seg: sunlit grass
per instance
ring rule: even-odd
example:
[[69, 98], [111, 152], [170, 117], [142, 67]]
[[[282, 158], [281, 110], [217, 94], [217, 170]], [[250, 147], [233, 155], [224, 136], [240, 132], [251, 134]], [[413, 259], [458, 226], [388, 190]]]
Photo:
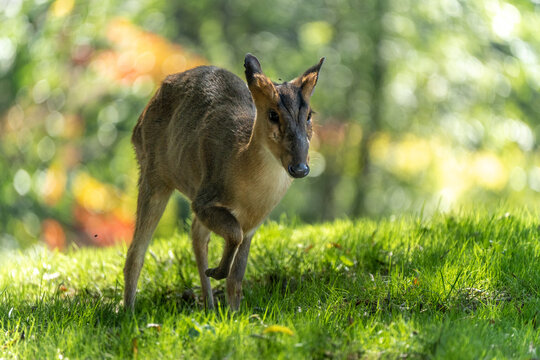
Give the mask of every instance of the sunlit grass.
[[[205, 312], [200, 303], [197, 273], [187, 234], [155, 241], [150, 248], [141, 277], [135, 314], [125, 313], [121, 307], [122, 275], [125, 247], [71, 250], [67, 253], [53, 252], [39, 248], [20, 253], [2, 253], [0, 280], [0, 358], [228, 358], [233, 359], [256, 358], [450, 358], [536, 358], [540, 353], [540, 233], [537, 217], [528, 213], [500, 211], [437, 216], [429, 220], [413, 217], [379, 220], [340, 221], [312, 226], [292, 223], [268, 223], [257, 234], [253, 244], [244, 287], [244, 300], [239, 313], [229, 314], [224, 303], [222, 282], [213, 282], [220, 304], [216, 311]], [[211, 265], [219, 260], [221, 241], [216, 238], [211, 245]]]

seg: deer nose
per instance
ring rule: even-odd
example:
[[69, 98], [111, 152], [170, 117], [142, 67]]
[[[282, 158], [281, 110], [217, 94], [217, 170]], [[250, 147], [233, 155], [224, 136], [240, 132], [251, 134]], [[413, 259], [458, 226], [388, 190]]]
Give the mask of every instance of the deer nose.
[[292, 177], [297, 178], [301, 178], [307, 176], [310, 170], [308, 165], [304, 163], [298, 163], [300, 164], [293, 165], [289, 165], [288, 170], [289, 173]]

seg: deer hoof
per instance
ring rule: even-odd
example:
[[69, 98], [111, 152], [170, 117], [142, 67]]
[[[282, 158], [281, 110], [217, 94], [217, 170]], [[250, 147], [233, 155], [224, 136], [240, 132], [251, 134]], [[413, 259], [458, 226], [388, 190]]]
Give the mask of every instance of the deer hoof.
[[217, 280], [220, 280], [226, 278], [228, 274], [227, 273], [227, 272], [222, 269], [218, 267], [219, 268], [211, 268], [206, 270], [205, 273], [207, 277], [211, 277]]

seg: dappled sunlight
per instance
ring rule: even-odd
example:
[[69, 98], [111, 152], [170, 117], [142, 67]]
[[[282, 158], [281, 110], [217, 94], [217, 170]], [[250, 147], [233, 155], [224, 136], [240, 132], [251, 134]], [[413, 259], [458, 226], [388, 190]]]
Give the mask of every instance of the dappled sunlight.
[[506, 2], [491, 1], [486, 3], [486, 8], [492, 17], [492, 24], [491, 22], [492, 31], [498, 36], [505, 39], [509, 38], [514, 34], [516, 26], [519, 25], [521, 18], [519, 10], [514, 6]]
[[[537, 171], [535, 167], [530, 169], [528, 175], [527, 170], [517, 165], [527, 166], [524, 152], [518, 147], [509, 145], [508, 140], [513, 139], [511, 134], [505, 133], [506, 142], [505, 149], [502, 154], [495, 152], [483, 150], [477, 151], [456, 151], [448, 141], [435, 137], [428, 139], [418, 138], [408, 133], [400, 139], [393, 139], [389, 133], [378, 133], [371, 143], [370, 152], [374, 164], [391, 172], [397, 177], [414, 180], [428, 176], [434, 178], [433, 187], [435, 193], [443, 202], [444, 208], [448, 210], [458, 204], [466, 203], [471, 190], [480, 188], [497, 193], [507, 190], [516, 191], [523, 191], [526, 187], [537, 188]], [[519, 137], [518, 141], [526, 141], [524, 137]]]
[[119, 205], [119, 197], [112, 186], [102, 183], [96, 179], [85, 173], [76, 174], [73, 185], [73, 192], [76, 200], [80, 205], [89, 210], [101, 212], [110, 211]]
[[405, 135], [401, 140], [393, 141], [388, 133], [379, 133], [374, 139], [371, 144], [370, 153], [375, 163], [393, 173], [398, 177], [409, 178], [416, 176], [427, 169], [431, 165], [433, 150], [428, 141], [424, 139], [418, 138], [411, 134]]
[[[497, 0], [249, 1], [0, 0], [0, 305], [0, 358], [242, 358], [247, 353], [262, 358], [538, 358], [539, 261], [540, 143], [540, 1]], [[190, 202], [174, 190], [153, 234], [139, 282], [134, 312], [121, 310], [130, 303], [130, 282], [123, 279], [127, 250], [134, 233], [140, 182], [143, 199], [191, 176], [226, 180], [233, 173], [234, 186], [257, 179], [257, 168], [285, 174], [286, 169], [250, 161], [249, 155], [236, 157], [242, 166], [229, 166], [230, 156], [211, 157], [209, 149], [245, 149], [223, 133], [291, 152], [298, 151], [292, 139], [309, 127], [303, 115], [310, 109], [313, 116], [313, 134], [309, 146], [309, 176], [294, 180], [285, 196], [253, 236], [243, 290], [234, 285], [234, 296], [244, 296], [240, 311], [233, 314], [226, 307], [231, 282], [212, 280], [216, 312], [205, 306], [190, 237], [193, 214]], [[269, 86], [257, 87], [279, 115], [279, 126], [265, 125], [276, 120], [271, 113], [257, 113], [261, 132], [249, 138], [253, 106], [231, 106], [236, 101], [249, 101], [245, 64], [247, 52], [259, 58], [263, 72], [277, 85], [295, 79], [317, 80], [315, 89], [288, 87], [303, 98], [288, 105], [285, 92], [277, 98]], [[185, 189], [193, 196], [213, 203], [234, 223], [241, 191], [227, 182], [221, 189]], [[225, 77], [181, 77], [190, 91], [204, 83], [203, 93], [182, 90], [170, 83], [157, 92], [166, 76], [206, 64], [229, 70], [240, 78], [233, 87]], [[219, 235], [211, 234], [208, 264], [218, 264], [224, 242]], [[193, 157], [176, 171], [164, 167], [163, 154], [147, 143], [167, 148], [168, 163]], [[140, 118], [144, 143], [135, 155], [131, 134]], [[174, 136], [194, 128], [206, 130], [179, 145]], [[264, 193], [249, 194], [252, 198], [276, 199], [270, 175]], [[139, 228], [150, 229], [149, 223], [144, 206], [139, 211]], [[225, 130], [210, 119], [237, 125]], [[325, 60], [316, 77], [312, 73], [323, 56]], [[150, 196], [150, 213], [157, 209], [154, 196]], [[259, 70], [248, 58], [248, 73]], [[128, 273], [140, 264], [128, 260]], [[227, 174], [198, 170], [220, 168]], [[198, 146], [205, 155], [188, 152]], [[279, 156], [264, 159], [279, 164]], [[141, 173], [156, 181], [141, 181]], [[247, 205], [256, 214], [258, 203]]]
[[58, 203], [65, 191], [66, 183], [67, 179], [65, 170], [59, 165], [53, 165], [46, 171], [44, 183], [39, 186], [40, 191], [46, 204], [53, 206]]
[[52, 3], [51, 7], [50, 12], [52, 16], [57, 17], [63, 17], [67, 15], [72, 11], [75, 4], [75, 0], [56, 0]]
[[407, 134], [400, 142], [395, 143], [391, 151], [390, 158], [386, 158], [386, 162], [391, 164], [390, 167], [399, 176], [410, 176], [415, 175], [426, 169], [430, 164], [432, 160], [432, 150], [428, 141], [418, 138], [411, 134]]
[[110, 358], [198, 358], [201, 353], [210, 358], [222, 358], [225, 353], [232, 359], [242, 359], [253, 353], [259, 359], [292, 358], [366, 358], [440, 357], [456, 359], [477, 358], [530, 358], [538, 351], [536, 318], [539, 302], [537, 294], [540, 246], [537, 213], [504, 207], [490, 210], [479, 209], [422, 219], [417, 216], [375, 220], [344, 220], [312, 225], [273, 223], [263, 226], [253, 242], [250, 260], [243, 287], [244, 297], [240, 311], [232, 313], [227, 310], [220, 286], [214, 296], [220, 302], [216, 310], [208, 310], [200, 300], [196, 266], [191, 256], [191, 246], [187, 233], [154, 240], [141, 277], [135, 311], [124, 311], [119, 301], [122, 291], [122, 246], [97, 250], [88, 248], [61, 252], [36, 248], [27, 252], [12, 251], [0, 267], [0, 337], [4, 354], [23, 358], [101, 358], [105, 352]]
[[467, 174], [465, 164], [460, 161], [461, 159], [450, 157], [443, 157], [436, 163], [435, 176], [437, 180], [436, 183], [439, 190], [439, 194], [450, 210], [450, 206], [457, 202], [470, 185], [470, 180], [464, 176]]
[[473, 155], [469, 168], [474, 181], [481, 186], [491, 190], [502, 190], [508, 181], [508, 172], [501, 161], [495, 154], [484, 152]]

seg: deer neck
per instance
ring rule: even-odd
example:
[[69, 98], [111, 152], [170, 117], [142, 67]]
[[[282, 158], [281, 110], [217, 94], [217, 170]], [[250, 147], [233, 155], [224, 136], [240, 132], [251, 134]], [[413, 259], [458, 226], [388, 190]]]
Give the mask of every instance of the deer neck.
[[291, 184], [292, 179], [287, 173], [281, 163], [273, 154], [268, 146], [269, 137], [265, 128], [264, 118], [259, 119], [255, 118], [250, 139], [240, 155], [238, 165], [234, 172], [235, 184], [235, 203], [233, 213], [246, 229], [252, 229], [259, 225], [281, 199]]

